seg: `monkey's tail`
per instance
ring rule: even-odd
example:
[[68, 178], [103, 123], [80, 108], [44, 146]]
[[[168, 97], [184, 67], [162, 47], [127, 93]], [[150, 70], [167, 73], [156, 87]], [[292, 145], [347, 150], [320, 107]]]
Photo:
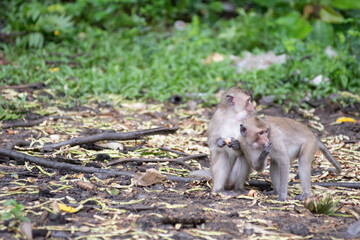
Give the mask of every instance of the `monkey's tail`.
[[212, 178], [211, 171], [208, 169], [203, 169], [199, 170], [191, 171], [188, 176], [188, 177], [195, 178], [199, 178], [207, 180], [211, 180]]
[[319, 138], [318, 140], [317, 138], [318, 146], [323, 154], [324, 154], [329, 161], [336, 169], [336, 173], [339, 174], [342, 170], [340, 165], [334, 158], [330, 152], [327, 148], [322, 142]]

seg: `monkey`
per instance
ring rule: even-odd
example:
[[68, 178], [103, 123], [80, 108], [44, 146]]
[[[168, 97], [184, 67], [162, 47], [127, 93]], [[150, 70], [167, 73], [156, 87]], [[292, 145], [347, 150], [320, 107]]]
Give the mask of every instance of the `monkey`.
[[[213, 183], [212, 192], [220, 192], [226, 190], [242, 191], [244, 183], [248, 177], [250, 171], [250, 167], [247, 161], [245, 160], [238, 143], [235, 139], [240, 137], [240, 123], [246, 118], [255, 112], [254, 107], [251, 101], [252, 97], [249, 92], [239, 87], [232, 87], [223, 94], [219, 104], [214, 114], [209, 123], [207, 131], [208, 144], [210, 151], [210, 171], [206, 170], [202, 170], [192, 171], [189, 175], [189, 177], [200, 177], [209, 179], [213, 178]], [[225, 138], [230, 138], [230, 136], [235, 137], [230, 140], [229, 148], [223, 148], [226, 144]]]
[[360, 238], [360, 220], [357, 221], [353, 223], [353, 224], [349, 226], [345, 233], [345, 237], [346, 239], [353, 238]]
[[[287, 196], [287, 187], [289, 179], [289, 170], [291, 162], [298, 157], [299, 161], [299, 174], [303, 193], [295, 198], [299, 200], [303, 200], [311, 196], [311, 165], [318, 147], [336, 169], [338, 175], [341, 171], [341, 167], [331, 154], [324, 144], [303, 124], [292, 119], [281, 117], [276, 117], [266, 116], [264, 120], [256, 116], [252, 116], [242, 121], [240, 125], [240, 135], [239, 141], [241, 150], [244, 154], [249, 166], [258, 171], [262, 171], [266, 165], [266, 160], [257, 157], [263, 154], [263, 149], [271, 147], [269, 155], [271, 160], [270, 167], [270, 174], [274, 188], [274, 194], [278, 194], [278, 201], [285, 201]], [[235, 143], [231, 143], [228, 147], [232, 147]], [[243, 180], [242, 177], [237, 179]], [[249, 173], [245, 173], [247, 176]]]

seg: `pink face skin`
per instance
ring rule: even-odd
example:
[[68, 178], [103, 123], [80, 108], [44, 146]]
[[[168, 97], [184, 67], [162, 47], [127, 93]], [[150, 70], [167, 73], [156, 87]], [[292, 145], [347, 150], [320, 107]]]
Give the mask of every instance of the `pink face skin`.
[[238, 121], [240, 121], [248, 117], [254, 113], [255, 111], [254, 106], [251, 101], [251, 96], [243, 94], [239, 96], [235, 96], [233, 100], [234, 101], [234, 105], [235, 107], [233, 108], [236, 113], [236, 117]]
[[248, 96], [248, 98], [246, 100], [245, 106], [245, 110], [247, 111], [249, 115], [254, 113], [255, 111], [254, 107], [251, 101], [252, 100], [250, 96]]
[[261, 149], [267, 146], [269, 143], [270, 142], [268, 137], [269, 129], [258, 129], [260, 130], [256, 131], [256, 135], [255, 139], [253, 146], [256, 149]]

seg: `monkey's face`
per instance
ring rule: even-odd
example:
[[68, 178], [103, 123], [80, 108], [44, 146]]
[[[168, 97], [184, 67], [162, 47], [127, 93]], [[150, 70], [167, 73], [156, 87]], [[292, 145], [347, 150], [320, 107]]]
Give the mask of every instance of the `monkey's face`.
[[251, 115], [255, 112], [254, 105], [252, 104], [252, 100], [251, 96], [242, 93], [236, 95], [233, 100], [234, 100], [234, 111], [235, 111], [239, 121]]
[[253, 116], [243, 121], [243, 124], [240, 124], [240, 133], [242, 137], [244, 137], [248, 145], [252, 147], [254, 149], [260, 150], [268, 146], [270, 142], [269, 137], [270, 130], [267, 124], [261, 119], [255, 116]]
[[265, 147], [267, 147], [270, 142], [269, 137], [269, 130], [268, 128], [264, 128], [262, 129], [257, 129], [256, 134], [256, 140], [254, 142], [254, 147], [258, 148], [256, 149], [261, 149]]

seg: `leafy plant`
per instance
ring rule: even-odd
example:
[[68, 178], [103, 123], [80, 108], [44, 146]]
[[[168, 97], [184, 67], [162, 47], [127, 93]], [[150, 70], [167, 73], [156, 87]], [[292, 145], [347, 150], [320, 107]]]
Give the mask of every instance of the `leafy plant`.
[[10, 101], [6, 100], [2, 100], [1, 95], [0, 93], [0, 120], [12, 120], [20, 118], [24, 115], [23, 112], [23, 108], [25, 100], [25, 98], [20, 99], [15, 99]]
[[4, 206], [8, 207], [9, 206], [14, 206], [7, 212], [2, 213], [1, 218], [3, 220], [14, 220], [22, 222], [20, 221], [25, 221], [29, 222], [30, 221], [29, 218], [26, 217], [24, 211], [23, 213], [24, 206], [13, 199], [9, 199], [9, 200], [5, 202]]
[[48, 5], [35, 1], [26, 2], [10, 1], [9, 6], [6, 8], [10, 11], [4, 13], [6, 17], [5, 22], [6, 20], [7, 25], [2, 31], [6, 33], [14, 33], [15, 39], [17, 46], [25, 46], [37, 48], [41, 48], [45, 42], [50, 40], [55, 41], [59, 41], [62, 39], [67, 38], [72, 31], [73, 24], [70, 17], [65, 15], [63, 7], [59, 4], [53, 5]]
[[337, 207], [339, 200], [335, 200], [330, 196], [325, 197], [325, 198], [318, 196], [316, 197], [309, 198], [304, 202], [304, 206], [311, 212], [317, 214], [323, 214], [333, 216], [331, 215], [336, 215], [336, 211], [337, 211], [342, 207]]

